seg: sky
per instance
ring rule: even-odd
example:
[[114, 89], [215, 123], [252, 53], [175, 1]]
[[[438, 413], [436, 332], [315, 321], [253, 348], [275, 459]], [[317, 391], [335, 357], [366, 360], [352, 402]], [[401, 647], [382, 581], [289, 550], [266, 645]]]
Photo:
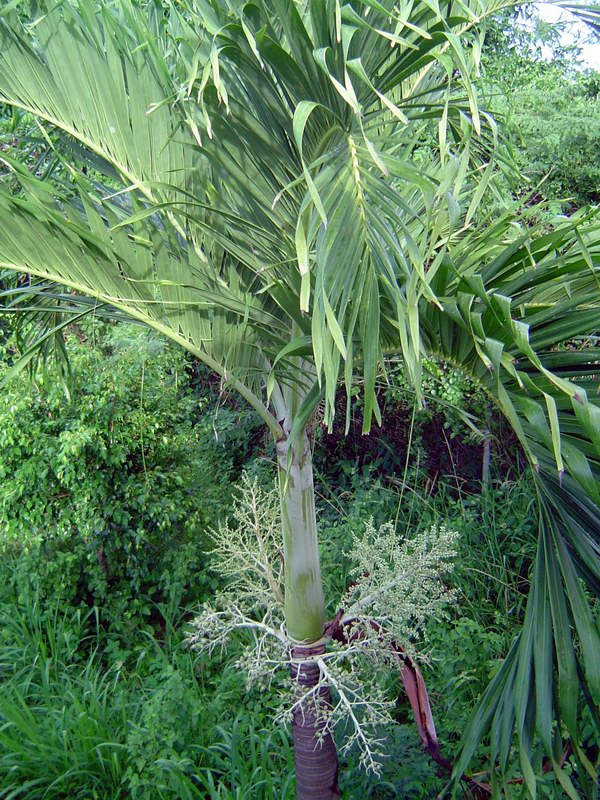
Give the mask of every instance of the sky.
[[563, 33], [563, 42], [566, 44], [573, 42], [578, 34], [588, 40], [582, 45], [581, 64], [582, 69], [587, 67], [600, 70], [600, 37], [595, 37], [588, 26], [576, 20], [572, 14], [548, 3], [537, 3], [536, 7], [540, 15], [545, 21], [553, 23], [560, 21], [568, 22], [570, 30]]

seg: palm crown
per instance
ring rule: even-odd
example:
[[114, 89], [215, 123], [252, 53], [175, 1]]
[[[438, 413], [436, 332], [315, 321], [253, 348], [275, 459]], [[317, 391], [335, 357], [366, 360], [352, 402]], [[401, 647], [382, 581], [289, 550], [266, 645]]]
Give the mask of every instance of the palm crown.
[[52, 341], [74, 314], [108, 307], [151, 326], [189, 350], [237, 388], [260, 413], [276, 438], [300, 436], [320, 403], [330, 425], [340, 376], [349, 388], [359, 373], [364, 401], [364, 429], [378, 413], [374, 383], [387, 351], [400, 351], [418, 395], [422, 355], [431, 352], [461, 365], [485, 386], [515, 430], [534, 470], [540, 504], [539, 548], [524, 628], [481, 703], [464, 738], [458, 774], [464, 769], [482, 735], [491, 725], [493, 757], [506, 768], [513, 729], [519, 733], [524, 774], [532, 791], [531, 742], [536, 728], [569, 793], [574, 790], [558, 767], [550, 720], [558, 714], [573, 745], [578, 748], [577, 701], [579, 684], [592, 707], [600, 695], [599, 642], [584, 587], [598, 594], [600, 409], [596, 400], [598, 348], [572, 349], [563, 343], [598, 330], [600, 227], [592, 212], [530, 228], [508, 210], [487, 217], [483, 203], [497, 170], [495, 125], [478, 108], [474, 81], [481, 44], [480, 22], [509, 2], [417, 2], [306, 0], [260, 0], [246, 5], [220, 0], [149, 4], [46, 1], [37, 6], [35, 21], [11, 9], [0, 20], [0, 101], [33, 114], [62, 162], [52, 179], [39, 179], [18, 163], [7, 161], [20, 190], [0, 189], [0, 267], [34, 276], [33, 283], [7, 292], [10, 309], [28, 309], [43, 327], [37, 346]]

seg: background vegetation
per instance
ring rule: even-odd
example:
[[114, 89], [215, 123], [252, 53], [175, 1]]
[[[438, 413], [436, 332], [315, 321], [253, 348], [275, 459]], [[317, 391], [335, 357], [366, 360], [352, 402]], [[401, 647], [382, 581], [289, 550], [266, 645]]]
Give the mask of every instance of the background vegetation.
[[506, 13], [492, 25], [487, 38], [487, 47], [483, 57], [484, 89], [496, 117], [503, 122], [523, 176], [514, 194], [522, 198], [531, 192], [535, 200], [547, 200], [551, 207], [569, 212], [585, 205], [600, 203], [600, 82], [599, 73], [583, 64], [576, 31], [565, 37], [565, 28], [570, 29], [569, 23], [551, 25], [544, 23], [530, 5], [517, 13]]

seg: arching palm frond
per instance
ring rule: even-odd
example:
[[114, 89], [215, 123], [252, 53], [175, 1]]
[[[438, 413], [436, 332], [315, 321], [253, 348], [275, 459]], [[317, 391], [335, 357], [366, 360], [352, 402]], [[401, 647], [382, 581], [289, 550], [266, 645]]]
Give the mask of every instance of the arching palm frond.
[[531, 793], [535, 795], [534, 742], [541, 741], [567, 796], [578, 797], [573, 784], [561, 767], [565, 734], [592, 782], [596, 771], [580, 747], [582, 703], [596, 719], [600, 691], [599, 638], [590, 601], [600, 590], [600, 521], [598, 516], [600, 476], [600, 350], [595, 343], [600, 322], [600, 225], [596, 214], [585, 219], [558, 219], [549, 231], [548, 223], [514, 232], [514, 218], [505, 218], [482, 234], [466, 237], [450, 254], [444, 270], [435, 283], [445, 312], [430, 308], [427, 313], [439, 354], [473, 371], [513, 426], [533, 469], [538, 495], [540, 516], [538, 549], [523, 630], [479, 705], [465, 733], [455, 774], [462, 775], [484, 733], [491, 733], [491, 760], [507, 774], [514, 732], [518, 737], [522, 773]]
[[[370, 423], [380, 336], [399, 326], [406, 360], [417, 384], [420, 359], [417, 299], [428, 290], [424, 264], [437, 255], [450, 222], [457, 224], [458, 206], [452, 183], [435, 175], [438, 169], [419, 136], [438, 123], [446, 154], [459, 164], [454, 178], [458, 193], [489, 147], [470, 133], [481, 127], [465, 53], [456, 32], [472, 26], [476, 15], [465, 6], [450, 15], [451, 4], [423, 9], [407, 25], [393, 6], [335, 9], [335, 4], [309, 3], [299, 9], [287, 2], [268, 2], [239, 9], [230, 4], [181, 4], [157, 24], [141, 22], [133, 4], [98, 5], [83, 0], [70, 5], [47, 3], [30, 28], [14, 15], [0, 21], [0, 99], [32, 113], [111, 166], [136, 202], [136, 222], [162, 209], [166, 222], [215, 273], [243, 276], [247, 290], [274, 301], [291, 327], [300, 350], [310, 338], [319, 384], [326, 386], [326, 409], [329, 422], [334, 410], [333, 398], [342, 359], [350, 381], [354, 350], [365, 351], [366, 425]], [[379, 307], [387, 295], [391, 313]], [[453, 55], [462, 68], [455, 76]]]

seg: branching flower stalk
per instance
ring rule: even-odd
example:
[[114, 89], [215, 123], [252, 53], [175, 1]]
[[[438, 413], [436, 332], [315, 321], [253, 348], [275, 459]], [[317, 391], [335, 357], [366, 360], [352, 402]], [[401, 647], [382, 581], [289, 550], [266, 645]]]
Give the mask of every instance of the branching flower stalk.
[[218, 558], [217, 570], [223, 577], [233, 580], [228, 589], [228, 594], [234, 594], [237, 598], [249, 596], [254, 609], [258, 597], [269, 598], [269, 604], [283, 605], [283, 563], [281, 552], [279, 511], [279, 498], [276, 491], [263, 491], [256, 480], [252, 481], [244, 474], [239, 492], [238, 501], [234, 506], [232, 525], [227, 520], [211, 533], [215, 545], [214, 551]]
[[[339, 604], [344, 611], [339, 622], [340, 626], [349, 625], [360, 628], [364, 636], [387, 639], [391, 637], [409, 653], [414, 653], [414, 645], [424, 639], [426, 622], [436, 614], [444, 614], [444, 607], [455, 598], [439, 578], [452, 570], [452, 560], [456, 553], [457, 534], [442, 526], [434, 525], [408, 539], [400, 539], [391, 523], [386, 523], [376, 530], [371, 519], [361, 536], [354, 535], [352, 552], [348, 554], [355, 564], [350, 573], [354, 580]], [[371, 621], [377, 621], [377, 629], [373, 628]]]
[[[341, 600], [335, 619], [326, 626], [324, 639], [311, 654], [301, 653], [302, 670], [314, 671], [314, 681], [307, 685], [300, 670], [290, 692], [283, 694], [277, 720], [288, 723], [296, 716], [313, 719], [320, 742], [340, 729], [345, 737], [341, 753], [357, 747], [363, 768], [378, 773], [385, 754], [380, 734], [382, 727], [392, 723], [393, 700], [381, 685], [380, 672], [400, 667], [404, 654], [411, 663], [426, 639], [425, 627], [431, 616], [441, 614], [454, 597], [440, 578], [452, 570], [457, 534], [442, 526], [433, 526], [409, 538], [400, 538], [390, 522], [376, 528], [371, 519], [361, 535], [355, 535], [350, 556], [353, 562], [352, 582]], [[238, 631], [249, 631], [236, 665], [247, 673], [248, 685], [270, 686], [277, 672], [291, 665], [293, 674], [297, 645], [287, 634], [284, 616], [283, 566], [281, 554], [278, 490], [263, 490], [256, 479], [244, 474], [236, 496], [232, 521], [225, 521], [213, 532], [215, 567], [228, 582], [211, 605], [206, 605], [193, 623], [188, 639], [192, 647], [204, 652], [223, 651], [231, 635]]]

